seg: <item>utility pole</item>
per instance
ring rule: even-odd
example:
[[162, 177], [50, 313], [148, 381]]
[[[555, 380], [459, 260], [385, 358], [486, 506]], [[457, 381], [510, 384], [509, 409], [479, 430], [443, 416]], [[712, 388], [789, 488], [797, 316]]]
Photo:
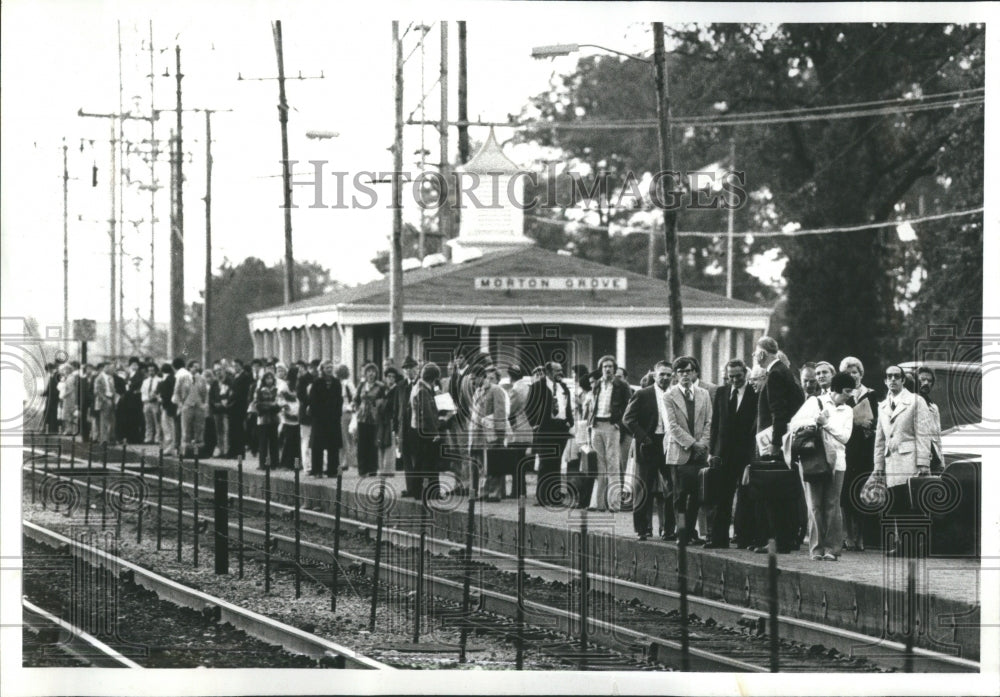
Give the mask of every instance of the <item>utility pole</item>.
[[277, 59], [279, 94], [279, 102], [278, 107], [282, 146], [282, 169], [285, 249], [284, 302], [288, 304], [294, 301], [294, 261], [292, 241], [291, 206], [291, 187], [287, 132], [288, 108], [286, 97], [281, 24], [281, 20], [276, 20], [272, 25], [273, 34]]
[[62, 149], [63, 157], [63, 284], [63, 351], [69, 355], [69, 328], [68, 295], [69, 261], [68, 248], [68, 183], [69, 179], [68, 168], [68, 147], [64, 136]]
[[[730, 205], [728, 209], [727, 240], [727, 271], [726, 298], [733, 298], [733, 261], [734, 239], [734, 208]], [[735, 170], [735, 136], [730, 141], [730, 158], [731, 168]]]
[[206, 139], [206, 193], [204, 198], [205, 206], [205, 275], [204, 302], [202, 314], [202, 366], [207, 369], [209, 362], [209, 352], [210, 340], [209, 335], [211, 324], [211, 309], [212, 253], [211, 230], [211, 179], [213, 162], [211, 152], [211, 117], [212, 111], [205, 109]]
[[[284, 300], [286, 304], [294, 301], [294, 261], [292, 240], [291, 203], [291, 175], [288, 150], [287, 132], [288, 106], [285, 89], [286, 76], [284, 70], [281, 20], [276, 20], [271, 24], [278, 65], [278, 77], [244, 78], [240, 72], [237, 81], [261, 81], [277, 79], [279, 86], [279, 102], [278, 107], [282, 141], [282, 169], [285, 249], [284, 268]], [[288, 77], [289, 80], [325, 79], [323, 71], [317, 76], [305, 76], [299, 71], [298, 76]]]
[[467, 34], [465, 21], [458, 21], [459, 64], [458, 69], [458, 144], [460, 165], [468, 162], [470, 158], [470, 147], [468, 135], [468, 107], [467, 80]]
[[[115, 353], [120, 356], [124, 355], [122, 338], [125, 333], [125, 325], [124, 304], [125, 300], [124, 289], [125, 278], [123, 265], [125, 229], [123, 225], [124, 219], [124, 182], [123, 171], [117, 171], [118, 191], [118, 213], [117, 217], [119, 221], [118, 246], [118, 325], [119, 329], [116, 342]], [[119, 98], [118, 113], [124, 114], [121, 30], [121, 24], [120, 19], [117, 23], [118, 55]], [[125, 163], [124, 134], [124, 118], [119, 118], [118, 123], [118, 152], [119, 166], [124, 171]]]
[[[440, 24], [440, 124], [438, 128], [440, 140], [440, 171], [442, 186], [441, 199], [438, 203], [439, 231], [439, 238], [442, 243], [452, 237], [452, 215], [448, 185], [450, 168], [449, 158], [448, 115], [448, 22], [441, 19]], [[422, 247], [419, 255], [422, 259], [425, 251]]]
[[654, 48], [654, 64], [657, 99], [658, 133], [661, 201], [664, 205], [664, 233], [669, 305], [669, 339], [668, 356], [683, 356], [684, 344], [684, 333], [679, 272], [678, 246], [676, 233], [677, 213], [669, 203], [667, 196], [674, 197], [675, 185], [673, 174], [673, 158], [670, 128], [670, 110], [669, 89], [664, 38], [664, 26], [662, 22], [653, 22]]
[[399, 34], [399, 20], [392, 20], [392, 38], [395, 55], [394, 83], [395, 91], [395, 134], [393, 148], [394, 170], [392, 188], [393, 223], [390, 250], [390, 315], [389, 354], [397, 366], [402, 364], [404, 356], [403, 315], [403, 282], [401, 236], [402, 232], [402, 184], [400, 180], [403, 166], [403, 65], [402, 44]]
[[173, 195], [174, 199], [171, 232], [170, 301], [169, 349], [174, 357], [179, 356], [183, 353], [182, 331], [184, 324], [184, 239], [183, 208], [183, 150], [182, 127], [182, 91], [181, 50], [179, 45], [175, 46], [176, 66], [176, 125], [174, 134], [173, 179]]
[[[151, 145], [150, 164], [150, 292], [149, 327], [150, 337], [156, 337], [155, 312], [156, 261], [155, 244], [155, 229], [157, 221], [155, 212], [156, 204], [156, 194], [159, 188], [156, 178], [156, 163], [158, 155], [158, 148], [155, 125], [157, 114], [155, 107], [155, 76], [152, 20], [149, 20], [149, 61], [150, 69], [149, 78], [150, 100], [150, 141]], [[150, 345], [150, 353], [155, 356], [154, 343], [151, 338]]]

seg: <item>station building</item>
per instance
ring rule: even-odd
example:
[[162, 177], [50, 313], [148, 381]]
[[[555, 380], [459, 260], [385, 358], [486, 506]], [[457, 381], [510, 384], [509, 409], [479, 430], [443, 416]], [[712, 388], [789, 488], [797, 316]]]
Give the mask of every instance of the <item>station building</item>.
[[[634, 381], [667, 353], [669, 321], [668, 295], [666, 282], [569, 255], [539, 248], [523, 232], [523, 209], [489, 198], [518, 190], [518, 167], [506, 157], [492, 135], [462, 172], [482, 177], [481, 206], [464, 206], [459, 236], [450, 242], [451, 260], [433, 254], [420, 264], [409, 260], [403, 275], [403, 306], [406, 352], [420, 360], [433, 360], [444, 368], [456, 349], [487, 349], [499, 365], [515, 361], [528, 369], [551, 359], [568, 366], [583, 364], [592, 367], [601, 355], [613, 354]], [[380, 364], [389, 351], [389, 277], [247, 315], [256, 356], [276, 356], [285, 361], [319, 358], [346, 364], [354, 375], [368, 360]], [[703, 378], [718, 383], [726, 361], [732, 357], [749, 358], [756, 339], [766, 333], [773, 309], [682, 286], [686, 353], [700, 358]]]

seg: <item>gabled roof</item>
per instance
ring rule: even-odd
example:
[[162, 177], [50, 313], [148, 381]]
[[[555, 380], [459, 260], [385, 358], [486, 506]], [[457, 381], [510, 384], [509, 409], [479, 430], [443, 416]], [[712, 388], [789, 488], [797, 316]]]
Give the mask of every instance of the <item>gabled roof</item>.
[[[663, 281], [577, 257], [564, 255], [533, 246], [494, 251], [468, 262], [406, 271], [403, 276], [404, 303], [416, 306], [551, 307], [648, 308], [668, 306], [667, 284]], [[619, 291], [605, 290], [588, 291], [574, 290], [478, 290], [475, 285], [476, 278], [505, 276], [544, 277], [627, 277], [628, 289]], [[250, 317], [271, 314], [275, 311], [314, 310], [342, 305], [384, 307], [389, 304], [389, 279], [385, 278], [356, 287], [339, 289], [327, 294], [251, 314]], [[689, 287], [682, 287], [682, 303], [686, 309], [719, 308], [760, 310], [761, 306]]]

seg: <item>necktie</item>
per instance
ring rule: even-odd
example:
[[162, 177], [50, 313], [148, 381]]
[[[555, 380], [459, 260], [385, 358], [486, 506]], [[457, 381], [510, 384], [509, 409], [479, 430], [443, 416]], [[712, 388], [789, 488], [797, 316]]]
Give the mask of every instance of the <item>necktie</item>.
[[557, 395], [557, 387], [554, 383], [552, 390], [552, 418], [559, 418], [559, 407]]
[[895, 409], [895, 404], [894, 400], [890, 400], [890, 412], [894, 411]]
[[685, 389], [684, 396], [685, 394], [685, 400], [690, 401], [692, 400], [692, 395], [690, 389]]
[[729, 407], [731, 413], [735, 413], [737, 411], [738, 403], [738, 389], [732, 389]]

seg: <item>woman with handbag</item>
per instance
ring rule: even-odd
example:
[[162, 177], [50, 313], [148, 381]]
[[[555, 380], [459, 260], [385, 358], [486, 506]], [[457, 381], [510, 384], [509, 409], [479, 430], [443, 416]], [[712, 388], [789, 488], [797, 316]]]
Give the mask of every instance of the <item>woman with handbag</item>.
[[851, 436], [846, 447], [846, 460], [847, 464], [841, 496], [841, 503], [845, 532], [844, 550], [864, 552], [864, 528], [872, 522], [872, 516], [865, 512], [866, 507], [858, 496], [863, 485], [869, 478], [874, 466], [874, 438], [879, 399], [878, 393], [863, 384], [864, 368], [860, 360], [851, 355], [840, 360], [840, 371], [849, 374], [855, 381], [855, 388], [848, 405], [853, 408], [854, 416]]
[[855, 388], [854, 378], [845, 373], [838, 373], [831, 379], [829, 393], [808, 398], [789, 423], [789, 430], [785, 440], [787, 462], [798, 460], [804, 483], [809, 517], [808, 529], [810, 558], [815, 561], [836, 561], [840, 556], [843, 540], [843, 525], [840, 504], [840, 496], [846, 469], [846, 445], [851, 435], [854, 414], [848, 402]]

